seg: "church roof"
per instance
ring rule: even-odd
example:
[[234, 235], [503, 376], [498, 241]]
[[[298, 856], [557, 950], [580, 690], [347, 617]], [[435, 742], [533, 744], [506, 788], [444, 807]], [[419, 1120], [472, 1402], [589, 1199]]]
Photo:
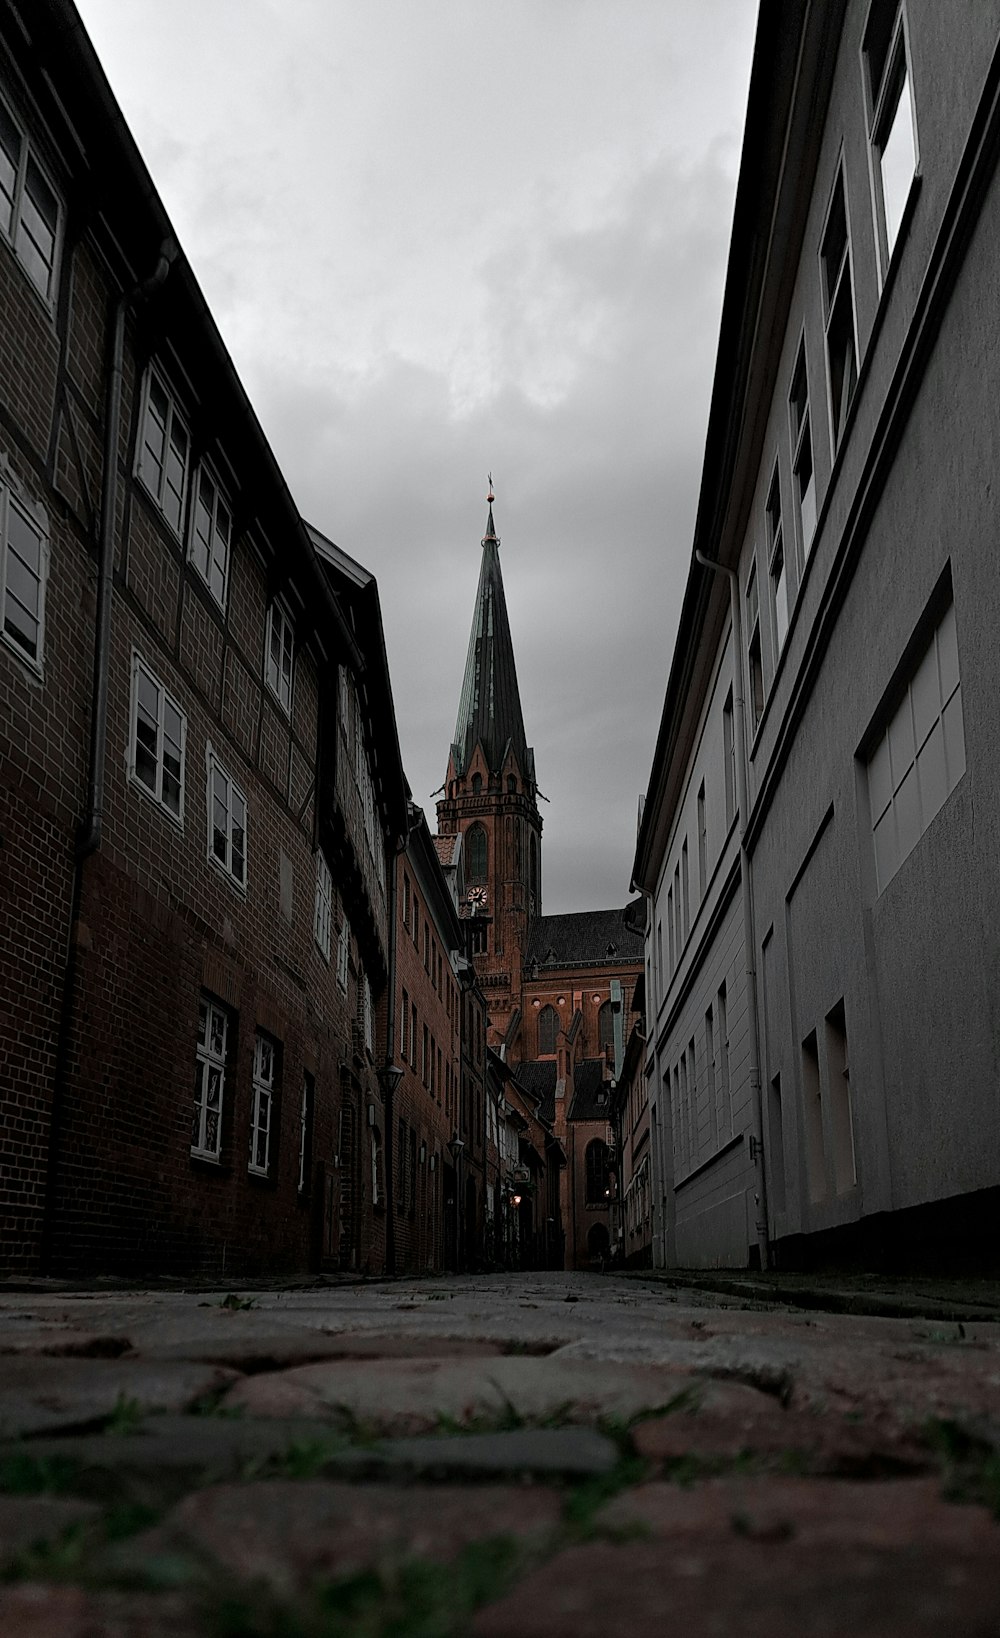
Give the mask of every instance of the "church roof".
[[575, 967], [641, 963], [643, 955], [643, 937], [632, 930], [625, 920], [625, 908], [600, 911], [588, 911], [536, 917], [532, 924], [525, 956], [525, 967], [534, 962], [540, 967]]
[[557, 1063], [555, 1059], [519, 1063], [513, 1066], [516, 1082], [539, 1100], [538, 1114], [540, 1119], [551, 1124], [555, 1117], [555, 1094], [557, 1075]]
[[606, 1063], [602, 1058], [583, 1060], [576, 1064], [574, 1071], [574, 1095], [568, 1114], [569, 1120], [610, 1120], [610, 1094], [606, 1076]]
[[510, 747], [524, 776], [530, 775], [533, 763], [526, 741], [513, 649], [499, 559], [499, 542], [494, 526], [491, 489], [486, 532], [482, 542], [482, 564], [452, 752], [458, 773], [466, 771], [477, 743], [481, 741], [490, 771], [499, 772]]

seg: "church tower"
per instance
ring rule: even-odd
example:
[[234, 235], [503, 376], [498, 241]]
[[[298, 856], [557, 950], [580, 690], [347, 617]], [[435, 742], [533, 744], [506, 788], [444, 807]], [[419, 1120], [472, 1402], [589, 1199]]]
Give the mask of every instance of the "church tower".
[[518, 1030], [523, 960], [532, 919], [541, 913], [541, 818], [538, 810], [533, 751], [527, 746], [493, 516], [494, 495], [491, 482], [480, 576], [454, 739], [448, 765], [444, 796], [436, 806], [440, 834], [462, 834], [470, 947], [489, 1008], [490, 1044], [496, 1046]]

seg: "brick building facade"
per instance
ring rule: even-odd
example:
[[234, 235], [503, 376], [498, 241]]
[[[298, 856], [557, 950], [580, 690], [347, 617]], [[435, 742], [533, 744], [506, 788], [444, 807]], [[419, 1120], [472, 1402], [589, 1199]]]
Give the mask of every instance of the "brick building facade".
[[18, 1269], [252, 1272], [320, 1266], [381, 1266], [380, 1155], [363, 1138], [378, 1125], [377, 1047], [388, 965], [387, 850], [406, 829], [405, 791], [378, 634], [348, 629], [343, 599], [363, 595], [340, 564], [320, 564], [70, 0], [37, 0], [28, 29], [10, 4], [0, 5], [0, 151], [10, 184], [0, 209], [0, 835], [0, 973], [3, 1038], [0, 1228], [5, 1266]]

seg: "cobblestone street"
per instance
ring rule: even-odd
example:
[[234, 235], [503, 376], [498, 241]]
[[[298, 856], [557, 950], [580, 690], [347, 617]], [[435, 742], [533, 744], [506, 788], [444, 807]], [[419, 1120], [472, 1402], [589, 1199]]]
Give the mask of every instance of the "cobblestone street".
[[622, 1277], [547, 1274], [230, 1292], [5, 1292], [0, 1299], [1, 1631], [9, 1638], [187, 1633], [376, 1634], [701, 1634], [994, 1634], [1000, 1627], [1000, 1323], [930, 1301], [931, 1318], [823, 1312]]

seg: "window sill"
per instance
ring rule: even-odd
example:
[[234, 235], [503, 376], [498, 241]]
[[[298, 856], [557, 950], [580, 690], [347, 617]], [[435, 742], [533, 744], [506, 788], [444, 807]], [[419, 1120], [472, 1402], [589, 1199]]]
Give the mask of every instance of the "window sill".
[[247, 1178], [254, 1186], [274, 1186], [277, 1181], [276, 1175], [269, 1170], [263, 1170], [247, 1165]]
[[34, 660], [17, 644], [4, 631], [0, 630], [0, 640], [3, 644], [5, 649], [18, 660], [32, 681], [40, 682], [44, 680], [43, 667], [41, 661]]
[[729, 1152], [744, 1142], [744, 1133], [740, 1132], [723, 1142], [707, 1157], [697, 1163], [680, 1178], [674, 1185], [675, 1194], [679, 1192], [712, 1166]]
[[137, 791], [173, 825], [182, 834], [184, 829], [183, 810], [183, 790], [181, 798], [181, 811], [180, 815], [175, 814], [136, 774], [130, 767], [128, 774], [129, 784]]
[[246, 882], [242, 883], [233, 874], [218, 858], [213, 852], [208, 852], [207, 859], [215, 875], [227, 883], [238, 895], [242, 900], [246, 901], [248, 896], [248, 886]]
[[196, 1149], [190, 1148], [190, 1157], [192, 1164], [196, 1169], [220, 1175], [231, 1175], [232, 1169], [230, 1165], [224, 1164], [220, 1156]]

